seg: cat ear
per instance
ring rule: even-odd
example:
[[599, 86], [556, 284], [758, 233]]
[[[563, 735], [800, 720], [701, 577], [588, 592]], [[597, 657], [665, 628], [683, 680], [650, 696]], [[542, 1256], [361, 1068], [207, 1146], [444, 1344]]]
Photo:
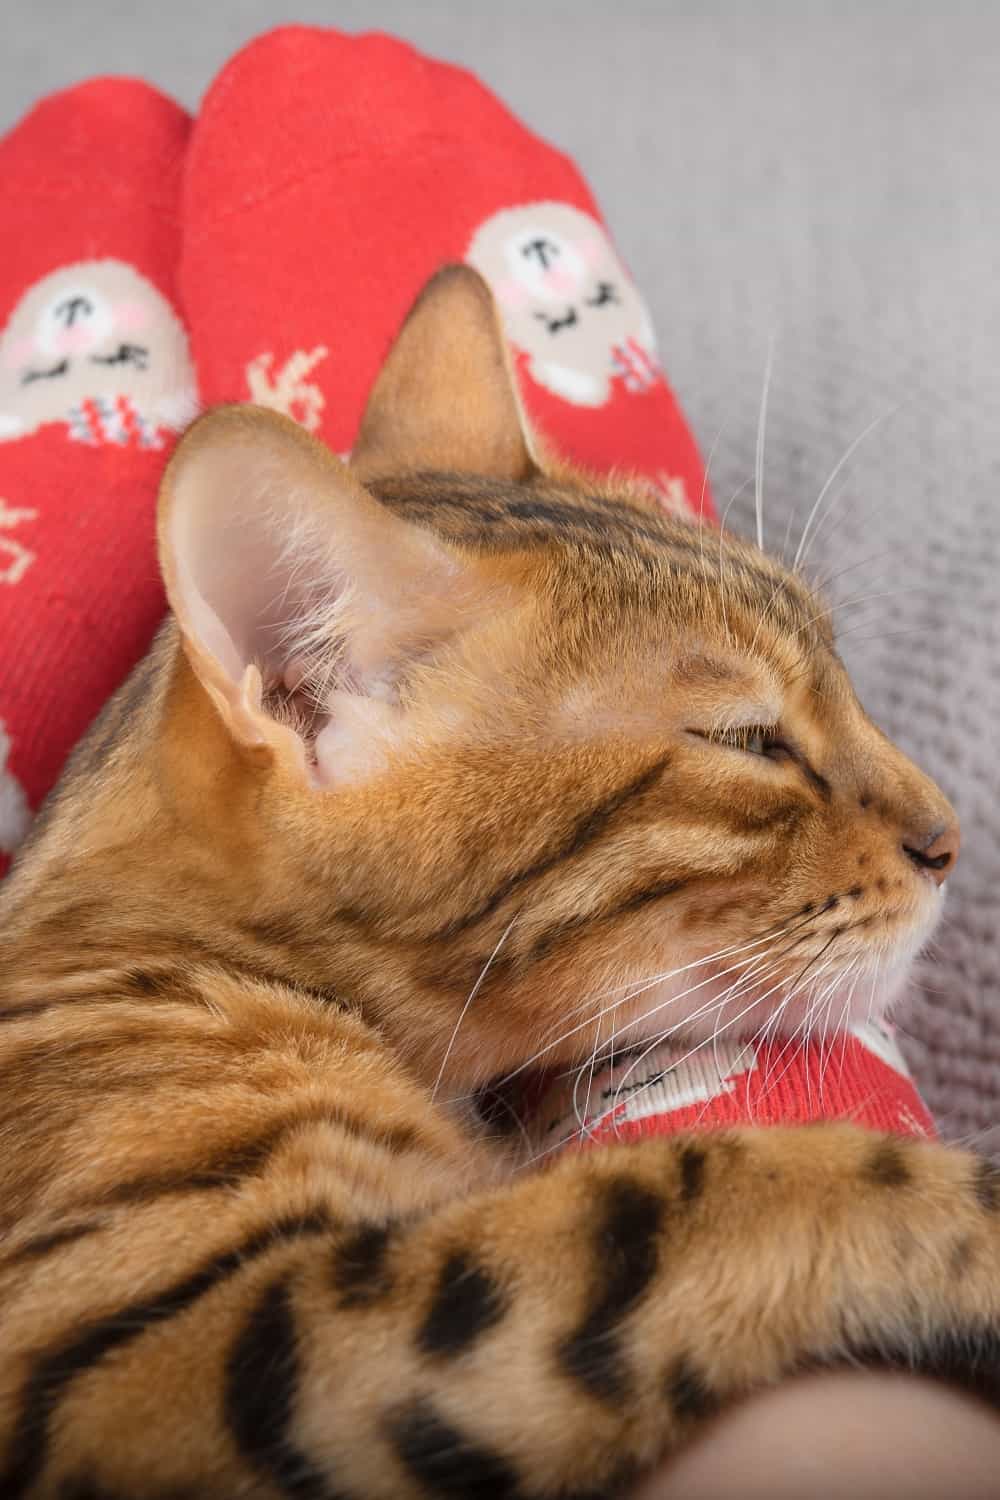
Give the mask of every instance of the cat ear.
[[359, 774], [380, 758], [378, 745], [398, 731], [395, 684], [415, 659], [423, 659], [484, 607], [485, 582], [477, 565], [379, 504], [337, 458], [290, 420], [260, 407], [236, 406], [217, 409], [193, 424], [168, 465], [161, 492], [158, 523], [161, 569], [187, 657], [235, 742], [248, 754], [268, 762], [277, 753], [291, 758], [319, 784]]
[[476, 474], [511, 481], [525, 480], [537, 471], [535, 451], [525, 423], [496, 304], [485, 280], [468, 266], [446, 266], [427, 284], [408, 316], [372, 389], [352, 456], [352, 464], [362, 475], [409, 471], [450, 471]]

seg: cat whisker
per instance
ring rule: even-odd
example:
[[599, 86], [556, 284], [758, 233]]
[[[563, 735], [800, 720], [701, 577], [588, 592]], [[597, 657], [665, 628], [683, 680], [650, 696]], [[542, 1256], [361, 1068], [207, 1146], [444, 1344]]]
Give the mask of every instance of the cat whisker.
[[741, 943], [730, 944], [714, 952], [697, 957], [682, 965], [647, 976], [641, 980], [631, 979], [590, 994], [569, 1010], [563, 1012], [553, 1026], [569, 1018], [591, 1003], [628, 990], [619, 1003], [624, 1003], [653, 985], [702, 966], [750, 950], [764, 942], [781, 937], [795, 930], [795, 926], [784, 925], [780, 923]]
[[[685, 1018], [685, 1021], [676, 1024], [658, 1033], [646, 1047], [640, 1057], [640, 1061], [651, 1051], [668, 1039], [677, 1031], [705, 1012], [714, 1009], [718, 1011], [727, 1003], [746, 981], [745, 975], [734, 982], [723, 995], [705, 1005], [692, 1017]], [[618, 1090], [610, 1110], [604, 1112], [594, 1124], [593, 1128], [617, 1110], [619, 1101]], [[630, 1076], [633, 1068], [629, 1068], [626, 1078]], [[621, 1086], [624, 1086], [624, 1079]], [[640, 1089], [638, 1093], [644, 1091]]]
[[[855, 645], [871, 641], [881, 641], [902, 636], [926, 636], [935, 632], [936, 626], [929, 624], [925, 626], [919, 626], [889, 631], [880, 631], [873, 634], [856, 637]], [[849, 630], [837, 632], [836, 637], [837, 643], [849, 636], [854, 635], [857, 629], [862, 629], [871, 622], [867, 621]]]
[[[773, 938], [785, 936], [791, 929], [783, 929], [779, 927], [745, 943], [728, 946], [713, 953], [696, 959], [670, 970], [665, 971], [639, 983], [633, 980], [591, 996], [575, 1009], [579, 1010], [584, 1005], [625, 988], [629, 991], [606, 1010], [613, 1010], [635, 998], [645, 990], [698, 967], [752, 949]], [[506, 1085], [553, 1050], [591, 1024], [590, 1016], [568, 1030], [564, 1031], [536, 1051], [516, 1068], [499, 1080], [499, 1085]], [[708, 976], [676, 998], [680, 998], [707, 983], [715, 976]]]
[[[845, 1031], [848, 1016], [858, 987], [863, 977], [863, 969], [855, 975], [847, 995], [838, 1025], [838, 1029], [842, 1035]], [[838, 1088], [841, 1088], [847, 1057], [846, 1048], [842, 1048], [838, 1073]]]
[[461, 1026], [484, 981], [491, 966], [517, 920], [516, 913], [505, 929], [489, 957], [464, 1004], [456, 1022], [443, 1057], [431, 1096], [433, 1102], [435, 1101], [450, 1057]]
[[[815, 1008], [817, 1022], [806, 1029], [806, 1045], [819, 1033], [819, 1018], [822, 1018], [822, 1029], [817, 1050], [818, 1079], [818, 1091], [819, 1107], [822, 1112], [824, 1097], [824, 1050], [827, 1045], [827, 1038], [834, 1000], [834, 995], [838, 987], [846, 982], [856, 960], [851, 960], [846, 970], [837, 974], [825, 990], [820, 993]], [[811, 1069], [807, 1067], [806, 1072], [807, 1097], [810, 1114], [812, 1114], [812, 1094]]]
[[[602, 1009], [601, 1014], [608, 1013], [619, 1008], [658, 983], [664, 982], [680, 974], [737, 952], [752, 948], [769, 939], [774, 934], [767, 933], [745, 945], [720, 950], [716, 953], [689, 963], [645, 978], [639, 981], [633, 979], [588, 996], [569, 1010], [562, 1013], [543, 1033], [543, 1039], [549, 1036], [554, 1029], [580, 1012], [610, 995], [621, 995], [620, 999]], [[555, 1046], [590, 1025], [591, 1013], [575, 1027], [569, 1030], [562, 1030], [550, 1045]], [[691, 988], [695, 989], [708, 982], [707, 977]]]
[[583, 1070], [578, 1073], [573, 1092], [573, 1110], [579, 1129], [579, 1137], [581, 1144], [588, 1134], [586, 1122], [589, 1112], [593, 1086], [595, 1068], [600, 1042], [600, 1031], [604, 1012], [598, 1018], [593, 1049], [590, 1055], [587, 1085], [587, 1093], [582, 1115], [579, 1108], [578, 1099], [579, 1080]]
[[[769, 1046], [770, 1035], [776, 1032], [785, 1011], [793, 996], [788, 994], [766, 1019], [753, 1035], [749, 1045], [763, 1050]], [[749, 1111], [750, 1124], [755, 1124], [755, 1117], [752, 1107]], [[748, 1108], [750, 1103], [748, 1091]]]
[[[795, 1062], [797, 1039], [802, 1032], [804, 1046], [808, 1043], [809, 1027], [816, 1003], [815, 999], [807, 1003], [804, 1017], [795, 1028], [785, 1039], [785, 1053], [788, 1060], [776, 1077], [771, 1073], [770, 1078], [765, 1074], [760, 1099], [765, 1099], [768, 1093], [774, 1091]], [[827, 964], [805, 984], [797, 983], [787, 998], [786, 1004], [800, 995], [828, 970], [835, 960], [828, 960]], [[807, 1089], [809, 1088], [807, 1071]]]
[[[934, 586], [916, 584], [859, 595], [840, 602], [835, 606], [835, 612], [839, 614], [842, 610], [883, 599], [908, 594], [932, 592]], [[828, 616], [831, 612], [829, 608], [824, 608], [809, 618], [792, 633], [796, 636], [801, 635], [819, 620]], [[837, 635], [849, 633], [837, 631]]]
[[[737, 969], [745, 971], [749, 964], [751, 972], [750, 977], [744, 971], [732, 984], [738, 984], [753, 976], [752, 971], [758, 962], [768, 962], [769, 953], [756, 956], [753, 960], [742, 960], [702, 979], [697, 983], [657, 1004], [624, 1026], [613, 1031], [609, 1040], [613, 1042], [619, 1037], [644, 1025], [650, 1018], [701, 988], [706, 984], [722, 978]], [[718, 1002], [714, 999], [710, 999], [685, 1017], [677, 1026], [688, 1025], [713, 1009]], [[635, 998], [651, 986], [644, 986], [628, 997]]]
[[[687, 1063], [710, 1043], [717, 1047], [719, 1037], [737, 1025], [742, 1018], [768, 998], [771, 993], [780, 988], [782, 980], [771, 989], [757, 996], [736, 1015], [729, 1019], [724, 1026], [715, 1028], [712, 1038], [704, 1039], [698, 1042], [676, 1062], [675, 1067], [680, 1067]], [[657, 1048], [670, 1034], [669, 1032], [656, 1038], [637, 1055], [617, 1085], [611, 1108], [615, 1110], [619, 1107], [621, 1092], [627, 1084], [628, 1080], [649, 1054]], [[647, 1082], [635, 1090], [632, 1097], [640, 1097], [652, 1084]], [[722, 1003], [732, 998], [728, 992]]]
[[[720, 976], [707, 976], [702, 980], [682, 991], [677, 995], [672, 997], [627, 1026], [617, 1030], [613, 1030], [608, 1040], [608, 1045], [613, 1050], [615, 1041], [618, 1037], [635, 1028], [635, 1026], [641, 1024], [650, 1016], [694, 992], [708, 982], [712, 977], [720, 977], [734, 969], [743, 967], [743, 963], [733, 965], [728, 969], [722, 970]], [[677, 1025], [681, 1026], [699, 1018], [714, 1007], [724, 1002], [724, 996], [722, 1000], [714, 999], [707, 1001]], [[625, 999], [632, 999], [652, 986], [655, 981], [642, 986], [628, 995]], [[565, 1077], [576, 1073], [581, 1065], [575, 1064], [557, 1076]], [[598, 1016], [599, 1021], [618, 1006], [605, 1007]], [[566, 1033], [561, 1040], [571, 1033]], [[733, 984], [740, 983], [737, 979]], [[678, 1028], [674, 1026], [671, 1031]], [[669, 1035], [669, 1031], [663, 1035]], [[577, 1030], [583, 1028], [578, 1026]], [[766, 955], [761, 956], [766, 959]], [[730, 993], [727, 989], [726, 994]]]
[[705, 501], [708, 490], [711, 469], [716, 450], [722, 436], [726, 424], [724, 420], [718, 427], [709, 449], [704, 471], [699, 499], [698, 515], [699, 525], [699, 545], [700, 559], [704, 570], [704, 560]]
[[755, 505], [757, 545], [762, 551], [764, 547], [763, 510], [763, 479], [765, 440], [768, 401], [772, 375], [775, 346], [775, 337], [773, 332], [769, 339], [758, 422], [755, 461]]
[[819, 578], [810, 590], [810, 595], [814, 596], [826, 593], [832, 583], [839, 579], [860, 568], [896, 555], [896, 548], [887, 548], [878, 553], [869, 555]]
[[[634, 1029], [637, 1024], [644, 1024], [646, 1020], [679, 999], [683, 998], [689, 993], [714, 979], [719, 979], [739, 967], [743, 967], [743, 964], [736, 964], [708, 976], [697, 984], [675, 996], [669, 998], [647, 1012], [637, 1021], [633, 1021], [615, 1033], [616, 1037], [628, 1030]], [[779, 954], [777, 956], [779, 960], [785, 957], [807, 934], [800, 933], [799, 937]], [[810, 914], [797, 924], [799, 929], [810, 926], [814, 916]], [[794, 924], [776, 937], [788, 937], [798, 929]], [[644, 986], [626, 998], [630, 999], [652, 986]], [[688, 1017], [689, 1022], [696, 1017]], [[746, 959], [745, 963], [750, 961]]]
[[719, 560], [718, 564], [720, 599], [720, 604], [725, 634], [730, 645], [736, 644], [729, 624], [726, 595], [726, 578], [724, 564], [724, 545], [726, 528], [730, 512], [735, 502], [749, 486], [752, 480], [748, 479], [733, 492], [721, 518], [719, 530]]
[[793, 570], [797, 570], [808, 555], [809, 539], [810, 531], [826, 497], [839, 474], [868, 436], [900, 409], [901, 403], [871, 421], [853, 441], [835, 465], [823, 486], [806, 520], [792, 564]]
[[[614, 1109], [618, 1106], [621, 1091], [635, 1070], [650, 1053], [678, 1029], [689, 1024], [696, 1017], [688, 1017], [682, 1022], [657, 1036], [638, 1053], [619, 1082], [615, 1092]], [[757, 996], [736, 1016], [728, 1020], [722, 1032], [729, 1030], [746, 1014], [769, 997], [773, 993], [780, 988], [783, 981], [779, 980], [772, 988]], [[704, 1009], [714, 1008], [718, 1010], [731, 999], [745, 981], [741, 978], [735, 982], [720, 999]], [[712, 1039], [700, 1040], [674, 1064], [679, 1067], [700, 1051]], [[636, 1092], [641, 1093], [646, 1086]]]
[[[612, 1103], [603, 1113], [591, 1122], [586, 1121], [589, 1111], [589, 1097], [588, 1108], [582, 1114], [576, 1106], [576, 1095], [574, 1095], [574, 1114], [582, 1131], [582, 1137], [591, 1136], [603, 1122], [610, 1118], [614, 1121], [621, 1105], [621, 1092], [630, 1076], [655, 1047], [660, 1046], [685, 1025], [690, 1025], [691, 1016], [683, 1021], [666, 1029], [651, 1040], [633, 1062], [622, 1080], [619, 1080]], [[778, 985], [755, 998], [735, 1016], [731, 1017], [724, 1026], [715, 1028], [714, 1035], [706, 1040], [701, 1041], [678, 1060], [678, 1066], [688, 1061], [711, 1042], [713, 1046], [717, 1046], [719, 1038], [737, 1026], [742, 1019], [782, 986], [783, 981], [778, 981]], [[716, 1001], [708, 1002], [702, 1011], [715, 1009], [719, 1011], [747, 986], [748, 978], [754, 978], [758, 981], [762, 978], [759, 974], [752, 977], [743, 974]], [[540, 1161], [567, 1146], [567, 1137], [562, 1137], [556, 1142], [529, 1158], [524, 1163], [520, 1163], [516, 1170], [522, 1170], [526, 1167], [532, 1167]], [[789, 996], [777, 1009], [775, 1016], [770, 1017], [764, 1027], [774, 1024], [775, 1017], [779, 1016], [793, 996]], [[653, 1080], [639, 1087], [634, 1092], [635, 1097], [640, 1097], [646, 1089], [651, 1088]], [[587, 1061], [577, 1072], [579, 1079], [592, 1067], [591, 1061]], [[768, 973], [775, 972], [773, 967]], [[767, 956], [758, 956], [765, 960]], [[618, 1135], [618, 1127], [614, 1128]]]

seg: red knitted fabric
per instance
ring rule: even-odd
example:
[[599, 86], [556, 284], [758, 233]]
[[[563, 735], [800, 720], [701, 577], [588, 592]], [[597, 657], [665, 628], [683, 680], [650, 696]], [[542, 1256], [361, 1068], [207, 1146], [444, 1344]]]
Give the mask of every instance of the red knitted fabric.
[[205, 400], [259, 400], [290, 413], [342, 453], [354, 440], [367, 393], [409, 307], [429, 277], [445, 263], [467, 260], [493, 285], [513, 347], [529, 415], [559, 453], [585, 466], [642, 473], [666, 505], [688, 513], [700, 506], [705, 479], [695, 444], [661, 373], [649, 315], [608, 237], [591, 194], [573, 163], [532, 134], [470, 73], [425, 57], [391, 37], [289, 26], [263, 36], [234, 57], [210, 88], [194, 130], [187, 173], [181, 287]]
[[194, 409], [194, 381], [183, 330], [171, 308], [180, 232], [180, 181], [189, 120], [175, 104], [140, 81], [103, 78], [42, 101], [0, 144], [0, 238], [4, 247], [0, 267], [0, 874], [73, 744], [148, 644], [165, 606], [154, 551], [153, 503], [165, 445]]
[[795, 1040], [750, 1044], [723, 1040], [698, 1046], [667, 1043], [622, 1054], [596, 1068], [533, 1085], [526, 1110], [532, 1122], [529, 1131], [540, 1159], [551, 1157], [567, 1146], [634, 1140], [681, 1130], [716, 1128], [734, 1124], [782, 1125], [841, 1120], [897, 1134], [931, 1137], [936, 1133], [931, 1117], [918, 1094], [888, 1024], [871, 1022], [855, 1025], [849, 1032], [801, 1044]]

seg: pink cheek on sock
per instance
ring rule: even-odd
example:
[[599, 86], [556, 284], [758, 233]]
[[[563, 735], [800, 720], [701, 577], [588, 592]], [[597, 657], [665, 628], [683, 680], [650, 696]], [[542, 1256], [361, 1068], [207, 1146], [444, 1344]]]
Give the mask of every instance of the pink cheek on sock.
[[615, 252], [602, 240], [598, 240], [595, 235], [592, 239], [584, 240], [577, 245], [583, 262], [591, 275], [597, 276], [599, 272], [602, 281], [617, 281], [623, 270], [615, 262]]
[[84, 324], [76, 326], [60, 331], [52, 340], [51, 346], [54, 353], [65, 355], [84, 352], [91, 346], [94, 341], [91, 329]]
[[32, 338], [25, 337], [20, 339], [12, 341], [4, 351], [3, 358], [3, 366], [9, 370], [18, 370], [30, 360], [35, 348]]
[[112, 306], [111, 310], [114, 326], [122, 332], [136, 333], [145, 329], [149, 321], [149, 310], [140, 302], [129, 302], [125, 301]]
[[578, 290], [578, 279], [572, 272], [558, 268], [553, 268], [546, 272], [543, 278], [543, 284], [546, 291], [555, 296], [570, 296]]
[[493, 284], [494, 293], [501, 305], [511, 310], [519, 310], [529, 303], [529, 294], [526, 288], [513, 278], [505, 278]]

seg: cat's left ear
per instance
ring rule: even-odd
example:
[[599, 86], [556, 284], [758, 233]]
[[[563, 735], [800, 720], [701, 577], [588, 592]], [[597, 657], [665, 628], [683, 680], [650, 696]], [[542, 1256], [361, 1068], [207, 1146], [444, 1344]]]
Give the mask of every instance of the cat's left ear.
[[362, 476], [417, 471], [460, 472], [516, 482], [531, 478], [539, 469], [537, 450], [524, 416], [496, 303], [485, 280], [468, 266], [446, 266], [431, 279], [410, 312], [373, 387], [350, 462]]
[[[313, 781], [324, 785], [362, 777], [383, 758], [386, 745], [403, 739], [407, 727], [396, 689], [416, 661], [426, 664], [440, 649], [497, 604], [496, 582], [488, 563], [454, 549], [376, 501], [344, 464], [294, 423], [272, 411], [246, 406], [215, 409], [192, 426], [168, 464], [161, 491], [158, 528], [161, 569], [188, 660], [237, 747], [255, 761], [291, 760]], [[302, 715], [286, 711], [296, 697], [308, 696], [308, 731], [302, 728]]]

